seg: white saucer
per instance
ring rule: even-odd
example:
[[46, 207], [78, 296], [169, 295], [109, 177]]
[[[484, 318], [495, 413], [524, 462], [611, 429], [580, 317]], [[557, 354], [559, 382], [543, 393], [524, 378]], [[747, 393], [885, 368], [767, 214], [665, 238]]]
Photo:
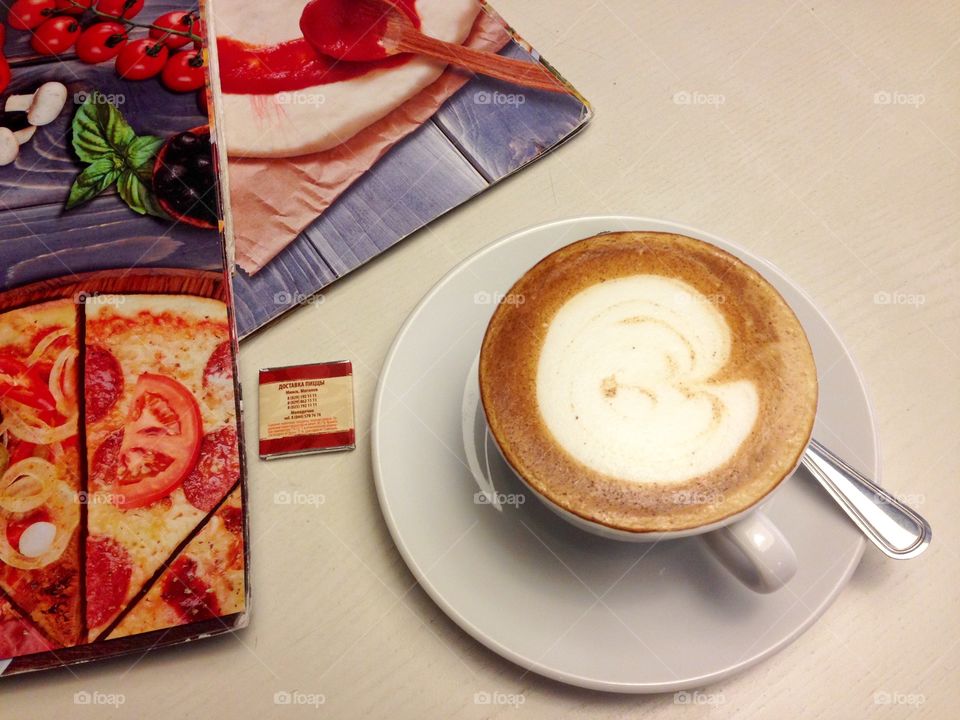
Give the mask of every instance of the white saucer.
[[[753, 594], [715, 562], [697, 537], [648, 545], [600, 539], [568, 525], [531, 497], [521, 504], [508, 504], [525, 493], [489, 442], [473, 389], [474, 362], [496, 298], [502, 297], [521, 274], [548, 253], [571, 242], [603, 231], [655, 230], [681, 233], [713, 243], [743, 258], [773, 283], [795, 309], [809, 336], [820, 372], [821, 396], [815, 436], [872, 478], [879, 477], [877, 445], [871, 409], [859, 373], [836, 333], [806, 295], [769, 264], [714, 236], [673, 223], [633, 217], [592, 217], [560, 221], [525, 230], [494, 243], [458, 265], [427, 294], [402, 327], [385, 362], [374, 405], [372, 444], [373, 468], [382, 511], [395, 543], [417, 580], [445, 613], [478, 641], [520, 666], [563, 682], [594, 689], [621, 692], [661, 692], [700, 687], [741, 671], [780, 650], [809, 627], [838, 595], [860, 560], [866, 540], [803, 469], [790, 478], [766, 506], [770, 517], [792, 543], [799, 560], [799, 572], [786, 587], [770, 595]], [[491, 484], [500, 506], [478, 501], [483, 483]]]

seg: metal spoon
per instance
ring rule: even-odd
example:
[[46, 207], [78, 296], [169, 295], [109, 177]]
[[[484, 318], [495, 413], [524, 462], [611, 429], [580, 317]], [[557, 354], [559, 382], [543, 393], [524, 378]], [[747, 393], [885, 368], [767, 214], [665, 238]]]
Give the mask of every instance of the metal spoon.
[[932, 534], [931, 527], [923, 517], [854, 469], [817, 441], [812, 440], [800, 461], [831, 495], [871, 541], [888, 556], [895, 559], [906, 559], [918, 556], [928, 547]]

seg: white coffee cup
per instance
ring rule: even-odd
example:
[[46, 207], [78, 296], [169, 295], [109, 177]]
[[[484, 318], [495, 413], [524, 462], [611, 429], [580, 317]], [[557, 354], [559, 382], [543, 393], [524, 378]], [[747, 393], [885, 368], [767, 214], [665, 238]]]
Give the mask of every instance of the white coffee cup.
[[509, 462], [492, 433], [489, 434], [505, 463], [524, 486], [550, 510], [571, 524], [589, 533], [609, 539], [627, 542], [653, 543], [701, 535], [707, 546], [723, 566], [752, 591], [769, 594], [783, 587], [797, 572], [797, 558], [792, 546], [764, 512], [762, 507], [782, 486], [783, 480], [773, 492], [754, 505], [719, 521], [688, 529], [666, 532], [633, 532], [614, 528], [588, 520], [566, 510], [535, 490]]

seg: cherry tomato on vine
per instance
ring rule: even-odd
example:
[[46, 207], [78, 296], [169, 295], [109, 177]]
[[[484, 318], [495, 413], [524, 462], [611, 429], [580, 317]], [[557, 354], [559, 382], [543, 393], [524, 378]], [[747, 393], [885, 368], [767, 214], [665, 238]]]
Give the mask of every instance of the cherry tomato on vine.
[[167, 34], [166, 30], [175, 30], [181, 32], [189, 32], [198, 36], [202, 32], [200, 19], [195, 13], [186, 11], [172, 11], [159, 16], [153, 23], [156, 27], [150, 29], [149, 36], [154, 39], [161, 39], [171, 49], [177, 49], [186, 45], [191, 42], [191, 38], [181, 35]]
[[126, 44], [128, 38], [125, 26], [118, 22], [109, 21], [94, 24], [83, 30], [76, 43], [76, 52], [78, 57], [82, 62], [92, 64], [108, 61], [117, 56]]
[[37, 27], [45, 21], [52, 13], [57, 5], [53, 0], [16, 0], [10, 8], [7, 21], [11, 28], [22, 30], [29, 30]]
[[188, 92], [197, 90], [203, 87], [205, 82], [203, 67], [203, 58], [198, 50], [187, 50], [172, 55], [164, 66], [161, 77], [163, 84], [170, 90], [174, 92]]
[[118, 74], [121, 78], [132, 80], [143, 80], [154, 76], [162, 71], [170, 53], [164, 44], [151, 39], [144, 38], [127, 43], [117, 56], [115, 67]]
[[144, 0], [99, 0], [96, 8], [99, 12], [116, 17], [121, 17], [125, 19], [131, 19], [140, 13], [144, 5]]
[[56, 16], [46, 20], [38, 27], [34, 31], [31, 41], [31, 46], [36, 53], [43, 55], [56, 55], [67, 51], [74, 45], [80, 33], [80, 27], [75, 18], [71, 16]]
[[84, 11], [92, 6], [94, 0], [55, 0], [56, 8], [58, 12], [79, 16], [83, 14]]

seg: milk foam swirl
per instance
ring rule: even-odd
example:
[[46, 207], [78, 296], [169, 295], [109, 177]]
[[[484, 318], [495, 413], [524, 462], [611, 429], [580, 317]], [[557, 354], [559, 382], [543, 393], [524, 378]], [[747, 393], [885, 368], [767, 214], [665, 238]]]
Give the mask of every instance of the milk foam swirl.
[[596, 471], [636, 483], [680, 483], [715, 470], [731, 459], [752, 430], [760, 408], [755, 382], [746, 379], [723, 383], [712, 380], [730, 359], [731, 329], [713, 301], [688, 284], [673, 278], [643, 273], [592, 285], [566, 301], [550, 322], [537, 367], [537, 399], [542, 419], [555, 438], [573, 457]]

